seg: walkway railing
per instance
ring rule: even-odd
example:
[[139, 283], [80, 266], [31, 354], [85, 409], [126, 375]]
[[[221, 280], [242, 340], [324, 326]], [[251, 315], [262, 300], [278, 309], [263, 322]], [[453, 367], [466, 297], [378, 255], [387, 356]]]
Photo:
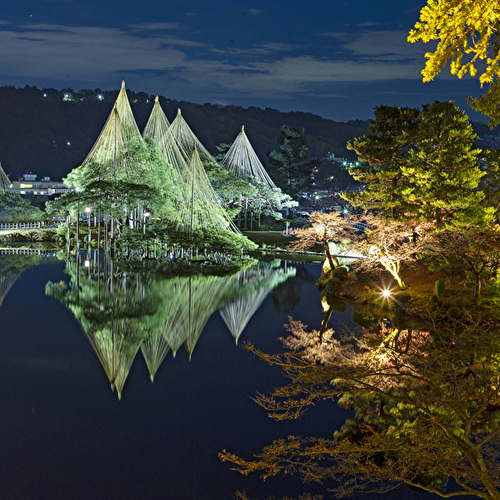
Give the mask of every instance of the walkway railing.
[[56, 249], [32, 249], [28, 248], [6, 247], [0, 247], [0, 255], [37, 255], [48, 256], [46, 257], [52, 256], [60, 250]]

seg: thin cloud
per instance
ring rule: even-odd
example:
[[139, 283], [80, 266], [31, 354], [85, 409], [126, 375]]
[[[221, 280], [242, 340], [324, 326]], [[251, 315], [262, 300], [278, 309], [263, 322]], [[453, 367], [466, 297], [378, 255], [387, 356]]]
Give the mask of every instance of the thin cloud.
[[250, 13], [253, 15], [259, 15], [263, 12], [260, 10], [254, 9], [250, 9]]
[[282, 43], [267, 43], [265, 44], [255, 45], [247, 49], [243, 49], [232, 47], [228, 47], [224, 49], [216, 48], [209, 48], [210, 52], [220, 54], [224, 54], [236, 56], [258, 56], [267, 55], [279, 52], [287, 52], [295, 50], [302, 46], [292, 44]]
[[[61, 86], [54, 82], [64, 82], [64, 86], [78, 84], [103, 87], [103, 82], [121, 81], [124, 75], [142, 90], [154, 93], [167, 86], [170, 95], [188, 99], [190, 94], [206, 96], [207, 101], [220, 95], [226, 99], [239, 97], [289, 99], [300, 96], [330, 94], [336, 83], [361, 83], [403, 80], [419, 81], [424, 59], [420, 50], [405, 42], [401, 31], [362, 32], [356, 38], [343, 33], [330, 33], [324, 35], [338, 40], [339, 59], [321, 58], [305, 54], [307, 47], [284, 43], [264, 43], [245, 49], [220, 49], [187, 39], [173, 37], [161, 31], [177, 28], [175, 23], [150, 23], [134, 25], [130, 28], [76, 27], [46, 24], [32, 25], [16, 28], [0, 26], [0, 65], [3, 75], [28, 81], [42, 81], [51, 86]], [[3, 84], [11, 84], [3, 76]]]
[[165, 23], [144, 23], [133, 25], [127, 25], [131, 28], [140, 31], [157, 31], [178, 30], [181, 26], [177, 23], [169, 23], [163, 22]]

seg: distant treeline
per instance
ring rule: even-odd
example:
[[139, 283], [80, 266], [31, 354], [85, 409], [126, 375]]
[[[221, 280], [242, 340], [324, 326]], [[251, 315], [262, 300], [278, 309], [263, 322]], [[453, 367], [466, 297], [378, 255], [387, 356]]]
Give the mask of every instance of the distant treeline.
[[[61, 179], [75, 167], [80, 165], [93, 145], [111, 110], [119, 91], [83, 90], [75, 91], [69, 88], [60, 90], [50, 88], [40, 89], [33, 87], [18, 88], [8, 86], [0, 88], [0, 162], [11, 180], [16, 180], [27, 171], [37, 173], [39, 177], [49, 176], [53, 179]], [[297, 112], [283, 113], [275, 109], [265, 108], [213, 105], [208, 103], [202, 105], [166, 98], [160, 95], [160, 102], [170, 122], [174, 119], [178, 108], [181, 108], [183, 116], [194, 132], [212, 153], [217, 154], [217, 144], [233, 142], [243, 124], [248, 137], [262, 162], [267, 163], [267, 153], [279, 147], [277, 140], [282, 125], [289, 125], [304, 132], [309, 150], [308, 157], [321, 159], [328, 153], [355, 160], [355, 155], [345, 148], [347, 140], [366, 133], [368, 122], [357, 120], [345, 122], [335, 122], [310, 113]], [[128, 96], [140, 131], [144, 127], [152, 108], [155, 96], [127, 90]]]

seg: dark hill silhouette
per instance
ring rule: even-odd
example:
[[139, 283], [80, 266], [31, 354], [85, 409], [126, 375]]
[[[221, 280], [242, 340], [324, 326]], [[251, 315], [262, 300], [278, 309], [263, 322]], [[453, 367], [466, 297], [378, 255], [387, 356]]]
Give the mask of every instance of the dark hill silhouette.
[[[0, 162], [11, 180], [19, 179], [27, 170], [37, 173], [39, 177], [48, 176], [54, 179], [60, 179], [83, 161], [95, 141], [111, 110], [118, 91], [55, 89], [43, 89], [27, 86], [22, 88], [0, 87]], [[180, 106], [184, 117], [196, 135], [213, 154], [217, 153], [217, 144], [233, 142], [243, 125], [250, 141], [263, 163], [267, 163], [267, 152], [278, 148], [277, 139], [282, 125], [289, 125], [304, 131], [308, 142], [310, 158], [323, 158], [327, 151], [341, 157], [356, 158], [345, 147], [347, 141], [366, 132], [368, 121], [335, 122], [310, 113], [296, 112], [284, 113], [270, 108], [262, 109], [254, 107], [224, 106], [205, 104], [201, 105], [160, 97], [160, 102], [169, 120], [173, 120]], [[127, 91], [140, 131], [145, 126], [154, 102], [154, 96], [141, 92]]]

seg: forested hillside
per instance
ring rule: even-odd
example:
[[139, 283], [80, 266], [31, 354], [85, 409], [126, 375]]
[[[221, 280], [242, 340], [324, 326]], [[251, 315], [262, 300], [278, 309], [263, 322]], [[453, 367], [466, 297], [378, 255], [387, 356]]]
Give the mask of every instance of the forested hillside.
[[[95, 141], [111, 110], [118, 91], [103, 92], [99, 89], [74, 91], [70, 89], [39, 89], [27, 86], [22, 89], [10, 86], [0, 88], [0, 162], [11, 180], [19, 178], [24, 172], [29, 171], [58, 180], [83, 161]], [[277, 140], [282, 124], [297, 128], [305, 134], [309, 151], [308, 157], [321, 159], [329, 152], [341, 157], [356, 158], [345, 147], [347, 141], [366, 132], [368, 121], [334, 122], [309, 113], [296, 112], [283, 113], [274, 109], [244, 108], [236, 106], [202, 105], [178, 101], [160, 96], [160, 102], [169, 120], [173, 120], [179, 107], [189, 126], [212, 153], [217, 153], [217, 144], [233, 142], [243, 125], [250, 141], [264, 164], [268, 161], [266, 153], [279, 147]], [[140, 130], [144, 127], [154, 102], [154, 97], [142, 92], [128, 92], [129, 99]]]

